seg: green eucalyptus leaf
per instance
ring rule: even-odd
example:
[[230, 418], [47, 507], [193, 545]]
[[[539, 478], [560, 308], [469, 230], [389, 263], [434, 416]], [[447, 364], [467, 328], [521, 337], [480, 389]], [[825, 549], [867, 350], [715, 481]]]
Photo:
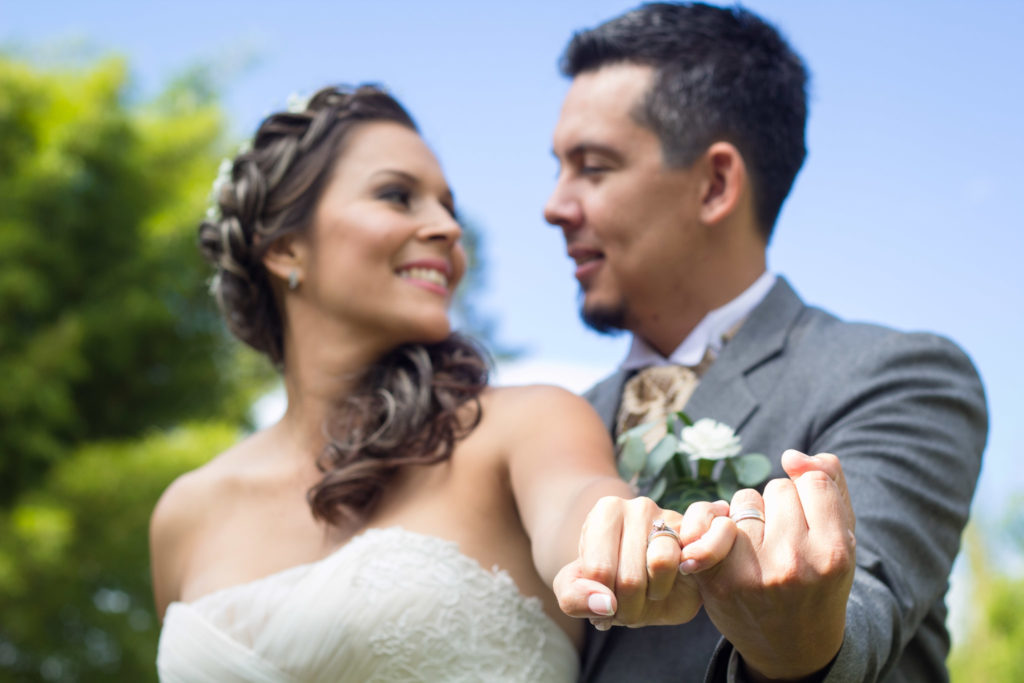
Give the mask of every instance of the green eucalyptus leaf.
[[647, 422], [636, 426], [625, 431], [620, 434], [617, 439], [617, 445], [622, 446], [630, 439], [635, 437], [640, 438], [649, 431], [656, 425], [652, 422]]
[[667, 479], [664, 477], [659, 477], [654, 483], [646, 495], [653, 500], [659, 501], [664, 494], [667, 487]]
[[666, 417], [667, 432], [678, 435], [685, 423], [682, 422], [677, 413], [671, 413]]
[[665, 467], [675, 454], [679, 443], [677, 438], [674, 434], [668, 433], [660, 440], [646, 457], [646, 464], [643, 471], [643, 476], [653, 476], [659, 474]]
[[771, 472], [771, 462], [764, 454], [755, 453], [743, 455], [733, 459], [739, 484], [745, 487], [753, 487], [758, 485], [765, 481], [769, 476]]
[[625, 481], [632, 481], [643, 469], [647, 458], [646, 447], [641, 437], [634, 435], [624, 440], [620, 454], [618, 465], [619, 474]]
[[694, 489], [695, 487], [691, 481], [690, 484], [686, 486], [679, 486], [672, 483], [668, 484], [666, 491], [662, 494], [661, 498], [665, 500], [672, 500], [684, 495], [689, 491]]
[[724, 464], [720, 472], [716, 486], [718, 497], [729, 502], [735, 493], [740, 488], [737, 474], [733, 460], [728, 460]]

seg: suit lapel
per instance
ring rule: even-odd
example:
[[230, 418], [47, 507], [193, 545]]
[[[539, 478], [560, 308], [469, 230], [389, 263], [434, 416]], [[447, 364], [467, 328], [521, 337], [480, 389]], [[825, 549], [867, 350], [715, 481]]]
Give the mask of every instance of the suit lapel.
[[748, 386], [746, 376], [759, 366], [779, 356], [783, 351], [789, 331], [803, 308], [803, 304], [784, 278], [780, 277], [765, 298], [751, 313], [734, 338], [726, 344], [720, 355], [705, 374], [685, 408], [688, 416], [695, 420], [708, 417], [727, 424], [738, 431], [757, 409], [759, 401]]
[[[805, 307], [787, 281], [781, 275], [765, 298], [751, 313], [736, 335], [723, 349], [719, 356], [704, 375], [685, 407], [687, 413], [693, 420], [710, 417], [739, 430], [757, 409], [758, 401], [747, 384], [746, 375], [761, 365], [781, 355], [790, 330]], [[630, 373], [620, 369], [587, 391], [585, 396], [598, 413], [612, 434], [624, 385]]]

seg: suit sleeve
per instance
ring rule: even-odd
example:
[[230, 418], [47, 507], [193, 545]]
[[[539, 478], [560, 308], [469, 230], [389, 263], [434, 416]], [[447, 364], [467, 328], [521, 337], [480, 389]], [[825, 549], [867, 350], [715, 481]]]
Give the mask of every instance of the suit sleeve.
[[[832, 363], [833, 377], [824, 377], [819, 386], [832, 388], [839, 401], [821, 390], [809, 387], [809, 393], [820, 406], [810, 427], [808, 453], [831, 452], [838, 456], [843, 466], [857, 520], [856, 572], [848, 604], [844, 642], [824, 680], [830, 682], [891, 680], [944, 680], [947, 649], [943, 601], [979, 474], [987, 432], [985, 395], [977, 373], [967, 356], [948, 340], [932, 335], [891, 333], [849, 360]], [[736, 653], [728, 646], [718, 649], [709, 678], [739, 680]]]

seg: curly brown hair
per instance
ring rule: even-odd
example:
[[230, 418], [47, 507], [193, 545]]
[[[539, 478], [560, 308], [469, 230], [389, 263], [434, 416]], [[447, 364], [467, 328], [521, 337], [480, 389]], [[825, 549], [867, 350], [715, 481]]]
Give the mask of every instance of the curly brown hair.
[[[199, 250], [217, 268], [210, 288], [232, 334], [267, 357], [281, 370], [284, 363], [284, 337], [282, 317], [262, 259], [271, 245], [281, 237], [306, 231], [348, 135], [363, 122], [390, 121], [419, 132], [412, 118], [399, 102], [378, 86], [364, 85], [355, 88], [329, 87], [318, 90], [303, 110], [274, 113], [263, 120], [249, 149], [241, 152], [231, 161], [230, 175], [217, 191], [215, 208], [199, 226]], [[435, 464], [449, 458], [457, 441], [478, 425], [481, 414], [479, 395], [488, 382], [488, 364], [482, 351], [469, 340], [456, 334], [439, 343], [400, 345], [364, 371], [352, 394], [341, 398], [324, 428], [329, 442], [316, 461], [324, 476], [307, 494], [314, 517], [336, 524], [366, 517], [395, 473], [403, 466]]]

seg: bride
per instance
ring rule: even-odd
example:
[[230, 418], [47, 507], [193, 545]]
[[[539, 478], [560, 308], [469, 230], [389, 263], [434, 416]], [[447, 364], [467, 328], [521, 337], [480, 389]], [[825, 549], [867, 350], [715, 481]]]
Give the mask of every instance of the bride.
[[[582, 623], [561, 613], [550, 587], [560, 568], [577, 559], [577, 544], [586, 514], [602, 496], [632, 497], [632, 491], [617, 477], [605, 429], [585, 401], [554, 387], [488, 388], [485, 362], [471, 343], [452, 333], [446, 308], [466, 265], [453, 198], [437, 161], [403, 107], [379, 88], [364, 86], [357, 89], [323, 88], [306, 105], [269, 116], [217, 186], [215, 207], [200, 228], [201, 249], [217, 270], [212, 288], [233, 334], [269, 357], [282, 371], [289, 407], [281, 420], [174, 482], [159, 501], [151, 520], [151, 557], [156, 605], [164, 621], [157, 666], [163, 681], [448, 681], [463, 680], [574, 681]], [[671, 534], [657, 534], [643, 557], [653, 586], [673, 584], [681, 549]], [[616, 534], [645, 534], [660, 516], [678, 531], [683, 518], [645, 501]], [[590, 595], [595, 614], [613, 615], [614, 582]], [[732, 539], [723, 536], [700, 562], [723, 556]], [[698, 595], [679, 581], [670, 587], [698, 609]]]

